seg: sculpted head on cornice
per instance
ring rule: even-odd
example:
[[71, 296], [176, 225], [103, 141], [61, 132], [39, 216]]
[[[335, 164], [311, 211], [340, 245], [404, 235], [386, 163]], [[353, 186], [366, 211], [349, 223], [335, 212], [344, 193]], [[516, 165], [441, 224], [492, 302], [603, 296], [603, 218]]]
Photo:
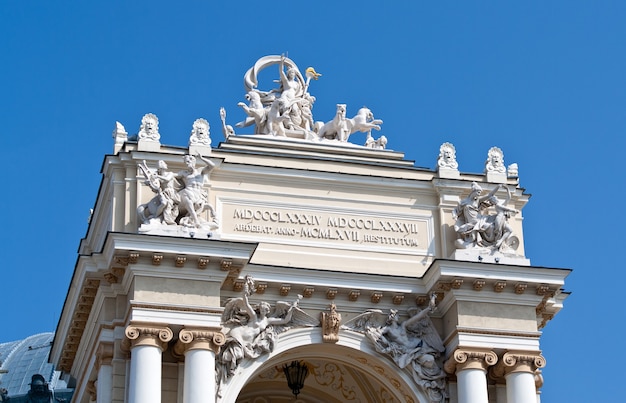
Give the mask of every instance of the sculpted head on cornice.
[[157, 116], [151, 113], [148, 113], [143, 116], [138, 136], [140, 140], [144, 139], [157, 141], [160, 139], [160, 135], [158, 125], [158, 120]]
[[491, 172], [504, 173], [506, 172], [506, 168], [504, 164], [504, 157], [503, 153], [501, 149], [497, 147], [493, 147], [489, 149], [485, 167], [485, 172]]
[[438, 159], [438, 167], [443, 168], [458, 169], [458, 164], [456, 160], [456, 151], [454, 145], [448, 142], [444, 142], [440, 147], [440, 151]]
[[210, 126], [207, 120], [200, 118], [194, 121], [189, 141], [189, 144], [196, 144], [210, 146], [211, 142], [210, 135]]

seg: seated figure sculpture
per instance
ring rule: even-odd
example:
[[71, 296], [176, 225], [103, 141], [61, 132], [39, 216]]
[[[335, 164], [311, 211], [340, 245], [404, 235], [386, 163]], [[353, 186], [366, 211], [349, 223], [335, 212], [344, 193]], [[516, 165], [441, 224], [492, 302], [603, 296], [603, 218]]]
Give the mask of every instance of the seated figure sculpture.
[[[464, 249], [476, 247], [491, 247], [502, 252], [508, 247], [514, 249], [515, 239], [512, 235], [512, 229], [506, 220], [519, 211], [505, 206], [511, 199], [511, 192], [506, 186], [501, 184], [496, 187], [486, 196], [481, 196], [483, 190], [477, 183], [473, 182], [470, 194], [464, 199], [459, 204], [453, 211], [453, 216], [456, 221], [454, 228], [460, 238], [455, 241], [455, 246], [459, 249]], [[506, 201], [500, 201], [495, 195], [502, 188], [506, 189], [508, 195]], [[488, 214], [489, 207], [495, 208], [496, 214]]]

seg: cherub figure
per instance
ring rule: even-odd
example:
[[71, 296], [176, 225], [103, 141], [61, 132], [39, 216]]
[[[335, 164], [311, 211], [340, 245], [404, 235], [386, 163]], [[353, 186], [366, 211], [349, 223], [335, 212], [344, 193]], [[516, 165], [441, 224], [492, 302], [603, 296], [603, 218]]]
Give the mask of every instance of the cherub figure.
[[256, 358], [262, 355], [273, 351], [277, 336], [293, 327], [304, 326], [317, 326], [320, 322], [297, 307], [303, 295], [298, 295], [297, 299], [291, 303], [278, 301], [273, 310], [268, 302], [261, 302], [253, 307], [248, 298], [256, 291], [254, 281], [251, 276], [246, 276], [243, 296], [239, 298], [231, 298], [226, 303], [222, 319], [223, 325], [227, 328], [226, 335], [226, 341], [216, 358], [217, 364], [217, 378], [220, 384], [226, 381], [234, 372], [244, 358]]
[[446, 376], [440, 364], [439, 360], [445, 348], [441, 339], [428, 315], [435, 310], [436, 298], [431, 298], [428, 308], [423, 310], [415, 309], [409, 309], [410, 318], [402, 322], [399, 321], [397, 310], [391, 310], [389, 314], [385, 316], [381, 310], [369, 310], [347, 322], [343, 328], [363, 333], [369, 338], [378, 352], [390, 356], [401, 369], [410, 368], [414, 380], [427, 391], [431, 402], [443, 402], [447, 396], [445, 380]]

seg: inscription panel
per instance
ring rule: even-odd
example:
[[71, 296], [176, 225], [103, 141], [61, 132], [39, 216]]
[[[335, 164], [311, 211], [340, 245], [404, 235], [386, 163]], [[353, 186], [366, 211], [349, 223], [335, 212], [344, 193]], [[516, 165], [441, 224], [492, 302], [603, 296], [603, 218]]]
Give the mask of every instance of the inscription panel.
[[245, 201], [221, 200], [218, 204], [222, 219], [222, 235], [229, 238], [268, 242], [339, 248], [414, 254], [432, 254], [433, 227], [432, 215], [423, 212], [410, 215], [394, 214], [373, 211], [345, 210], [337, 209], [330, 211], [318, 207], [270, 204], [260, 205]]

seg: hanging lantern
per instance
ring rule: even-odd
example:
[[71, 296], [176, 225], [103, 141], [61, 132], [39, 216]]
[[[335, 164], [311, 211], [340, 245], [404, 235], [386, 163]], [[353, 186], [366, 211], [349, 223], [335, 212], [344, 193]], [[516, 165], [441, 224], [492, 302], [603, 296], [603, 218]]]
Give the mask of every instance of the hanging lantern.
[[307, 365], [303, 362], [296, 361], [292, 361], [290, 365], [285, 364], [283, 368], [289, 387], [297, 400], [297, 397], [304, 385], [305, 380], [308, 375], [308, 369]]

